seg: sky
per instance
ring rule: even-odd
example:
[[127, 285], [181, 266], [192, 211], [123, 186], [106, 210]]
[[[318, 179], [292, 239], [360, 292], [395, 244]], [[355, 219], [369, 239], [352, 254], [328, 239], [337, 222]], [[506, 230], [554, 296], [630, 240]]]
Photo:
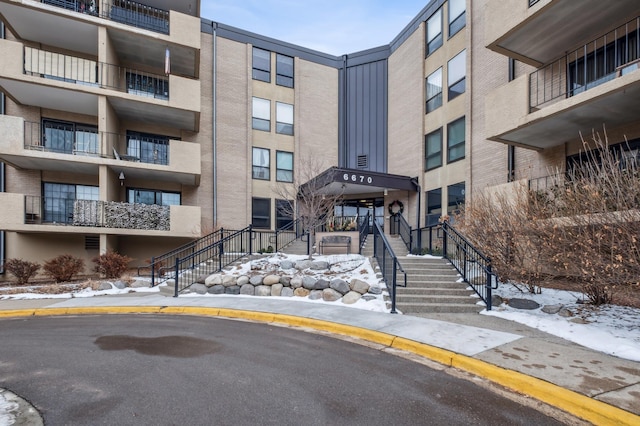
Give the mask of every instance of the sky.
[[370, 0], [201, 0], [201, 17], [314, 50], [338, 56], [389, 44], [402, 30], [427, 4], [429, 0], [398, 0], [392, 1]]

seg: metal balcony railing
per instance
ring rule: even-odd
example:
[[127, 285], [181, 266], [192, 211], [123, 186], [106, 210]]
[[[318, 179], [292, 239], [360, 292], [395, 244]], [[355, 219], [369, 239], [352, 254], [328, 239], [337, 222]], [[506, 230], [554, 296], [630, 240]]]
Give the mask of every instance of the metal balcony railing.
[[24, 74], [76, 84], [107, 88], [140, 96], [164, 100], [169, 100], [169, 82], [166, 76], [110, 64], [29, 47], [24, 47]]
[[169, 34], [169, 12], [165, 10], [149, 6], [142, 3], [126, 0], [118, 0], [108, 1], [100, 3], [94, 0], [41, 0], [42, 3], [51, 5], [80, 13], [97, 16], [120, 23], [165, 34]]
[[618, 77], [638, 69], [640, 56], [640, 16], [636, 18], [575, 50], [569, 52], [557, 60], [534, 72], [530, 76], [530, 106], [532, 110], [541, 108], [555, 101], [576, 95]]
[[166, 231], [170, 230], [170, 206], [137, 204], [109, 201], [85, 200], [47, 196], [35, 196], [25, 195], [25, 224], [55, 224], [60, 225], [127, 229], [146, 230], [159, 230]]

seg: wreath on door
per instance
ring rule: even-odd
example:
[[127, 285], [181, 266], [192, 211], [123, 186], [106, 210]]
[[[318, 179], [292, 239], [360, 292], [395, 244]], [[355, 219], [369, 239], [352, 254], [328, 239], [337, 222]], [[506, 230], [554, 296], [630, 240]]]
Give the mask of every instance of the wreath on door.
[[400, 215], [402, 214], [404, 210], [404, 206], [402, 202], [397, 200], [394, 200], [393, 202], [388, 205], [388, 210], [390, 215], [394, 216], [395, 215]]

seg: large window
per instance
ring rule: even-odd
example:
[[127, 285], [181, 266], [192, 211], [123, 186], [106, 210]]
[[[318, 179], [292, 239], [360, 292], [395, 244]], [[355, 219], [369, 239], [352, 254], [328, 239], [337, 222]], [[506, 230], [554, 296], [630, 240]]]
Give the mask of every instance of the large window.
[[152, 97], [157, 99], [168, 100], [169, 98], [169, 81], [150, 75], [128, 72], [126, 73], [127, 83], [127, 93], [135, 94], [139, 96]]
[[442, 214], [442, 189], [438, 188], [433, 190], [427, 191], [427, 205], [426, 226], [430, 226], [437, 225]]
[[294, 114], [293, 105], [279, 102], [276, 102], [276, 133], [289, 135], [293, 135], [293, 126]]
[[293, 202], [288, 200], [276, 200], [276, 229], [281, 229], [285, 228], [290, 229], [293, 221]]
[[427, 171], [442, 166], [442, 130], [441, 128], [425, 136], [425, 171]]
[[286, 56], [281, 54], [276, 54], [276, 84], [279, 85], [292, 88], [294, 87], [294, 61], [293, 57]]
[[440, 68], [427, 77], [426, 82], [426, 112], [428, 113], [438, 108], [442, 105], [442, 68]]
[[132, 158], [136, 159], [143, 163], [168, 165], [169, 137], [165, 136], [142, 133], [131, 131], [127, 131], [127, 155]]
[[449, 37], [452, 37], [454, 35], [464, 27], [466, 23], [466, 0], [449, 0]]
[[252, 175], [253, 179], [270, 180], [270, 151], [267, 149], [254, 147], [253, 150], [252, 171]]
[[99, 154], [98, 133], [97, 127], [94, 126], [56, 120], [42, 119], [43, 137], [42, 145], [45, 150], [58, 153], [77, 154], [91, 154], [95, 155]]
[[465, 49], [448, 62], [448, 67], [447, 71], [448, 79], [448, 99], [449, 101], [466, 91], [466, 51]]
[[293, 153], [281, 151], [276, 151], [276, 180], [283, 182], [293, 182]]
[[447, 187], [447, 197], [448, 201], [447, 206], [447, 210], [448, 214], [457, 213], [465, 201], [465, 183], [461, 182]]
[[127, 203], [134, 203], [152, 205], [165, 205], [163, 206], [177, 205], [181, 205], [181, 193], [169, 192], [158, 190], [140, 189], [130, 188], [127, 192]]
[[271, 200], [264, 198], [255, 198], [255, 196], [252, 200], [252, 225], [254, 228], [265, 229], [269, 229], [271, 226]]
[[77, 185], [72, 184], [52, 183], [45, 182], [43, 185], [43, 193], [44, 221], [58, 223], [73, 223], [74, 202], [77, 200], [99, 200], [99, 188], [95, 186]]
[[443, 44], [442, 27], [442, 9], [438, 9], [426, 22], [426, 52], [427, 56], [429, 55], [439, 48]]
[[252, 69], [253, 67], [252, 76], [253, 79], [268, 82], [270, 82], [271, 66], [271, 52], [259, 48], [253, 47], [253, 62]]
[[465, 116], [448, 124], [447, 129], [447, 160], [449, 163], [465, 158]]
[[253, 129], [265, 131], [270, 131], [270, 101], [266, 99], [259, 98], [253, 97], [253, 107], [252, 105], [253, 116], [252, 125]]

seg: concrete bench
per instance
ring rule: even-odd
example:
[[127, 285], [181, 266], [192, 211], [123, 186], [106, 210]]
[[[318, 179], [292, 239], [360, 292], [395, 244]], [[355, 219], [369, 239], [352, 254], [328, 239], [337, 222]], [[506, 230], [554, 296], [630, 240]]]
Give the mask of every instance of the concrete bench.
[[350, 254], [351, 244], [351, 237], [347, 236], [339, 235], [334, 236], [325, 236], [321, 238], [320, 244], [321, 254], [324, 254], [324, 249], [327, 248], [337, 247], [342, 248], [346, 248], [347, 254]]

